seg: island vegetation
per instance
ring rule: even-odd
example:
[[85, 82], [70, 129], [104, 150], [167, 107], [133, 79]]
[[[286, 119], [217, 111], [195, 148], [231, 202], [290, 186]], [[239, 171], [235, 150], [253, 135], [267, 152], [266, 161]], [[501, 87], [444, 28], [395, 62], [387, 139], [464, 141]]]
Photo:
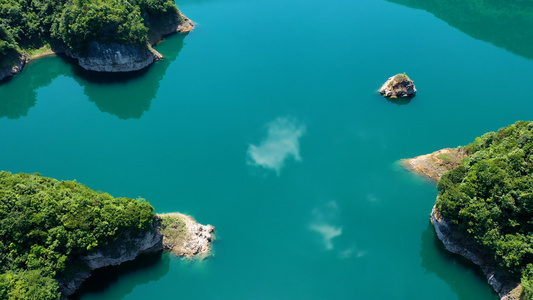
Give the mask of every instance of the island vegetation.
[[52, 49], [57, 51], [69, 53], [74, 57], [83, 56], [89, 52], [89, 43], [129, 45], [138, 46], [142, 49], [147, 50], [152, 37], [158, 36], [157, 31], [166, 25], [161, 23], [177, 23], [185, 18], [178, 10], [174, 2], [170, 0], [48, 0], [1, 0], [0, 5], [0, 68], [10, 68], [30, 56]]
[[56, 279], [70, 274], [76, 266], [76, 257], [111, 243], [127, 232], [142, 232], [151, 229], [154, 219], [154, 208], [143, 199], [115, 198], [106, 193], [96, 192], [75, 181], [60, 181], [35, 174], [12, 174], [1, 170], [0, 175], [0, 299], [60, 299], [60, 293]]
[[494, 132], [486, 133], [464, 148], [468, 154], [459, 166], [444, 174], [437, 184], [439, 192], [436, 204], [439, 213], [458, 229], [472, 238], [491, 255], [499, 266], [520, 280], [523, 288], [521, 299], [533, 299], [533, 131], [533, 122], [520, 121]]

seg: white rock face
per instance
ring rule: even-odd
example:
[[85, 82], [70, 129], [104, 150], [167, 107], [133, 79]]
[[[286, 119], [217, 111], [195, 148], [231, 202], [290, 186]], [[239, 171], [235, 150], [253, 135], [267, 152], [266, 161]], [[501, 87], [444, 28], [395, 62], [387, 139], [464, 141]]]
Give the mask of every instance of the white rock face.
[[445, 218], [440, 215], [436, 207], [434, 207], [431, 214], [431, 220], [438, 237], [443, 243], [446, 249], [451, 252], [462, 255], [480, 267], [487, 278], [488, 282], [498, 294], [502, 300], [518, 300], [517, 293], [512, 291], [518, 288], [520, 282], [510, 274], [498, 266], [493, 257], [475, 242], [473, 238], [459, 231], [459, 229]]
[[393, 98], [411, 97], [416, 94], [417, 91], [413, 81], [405, 74], [397, 74], [397, 75], [390, 77], [382, 86], [378, 91], [382, 96]]
[[87, 56], [82, 56], [70, 55], [78, 59], [79, 65], [86, 70], [101, 72], [126, 72], [139, 70], [144, 68], [154, 62], [159, 57], [146, 46], [124, 45], [115, 43], [107, 44], [102, 44], [95, 42], [89, 43], [89, 48]]

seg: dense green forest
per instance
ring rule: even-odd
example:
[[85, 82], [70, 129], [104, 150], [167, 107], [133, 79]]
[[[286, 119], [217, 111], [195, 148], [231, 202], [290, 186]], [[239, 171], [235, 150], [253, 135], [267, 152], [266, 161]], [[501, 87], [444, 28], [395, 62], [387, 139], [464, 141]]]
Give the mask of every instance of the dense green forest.
[[114, 241], [124, 232], [142, 232], [150, 229], [154, 220], [153, 207], [143, 199], [115, 198], [106, 193], [96, 192], [85, 186], [74, 181], [62, 181], [33, 174], [12, 174], [1, 170], [0, 175], [0, 299], [60, 299], [56, 278], [67, 276], [66, 272], [74, 267], [76, 256], [89, 252]]
[[471, 144], [465, 147], [471, 156], [464, 159], [462, 165], [444, 175], [438, 183], [439, 194], [436, 205], [442, 215], [473, 236], [476, 241], [492, 253], [499, 265], [521, 277], [526, 299], [533, 299], [533, 122], [520, 121], [495, 132], [489, 132], [478, 138]]
[[88, 42], [131, 44], [146, 45], [150, 23], [150, 19], [156, 20], [164, 15], [177, 14], [177, 8], [172, 0], [0, 0], [0, 58], [0, 65], [15, 54], [24, 50], [37, 49], [45, 45], [54, 46], [65, 46], [69, 49], [79, 52], [86, 50]]

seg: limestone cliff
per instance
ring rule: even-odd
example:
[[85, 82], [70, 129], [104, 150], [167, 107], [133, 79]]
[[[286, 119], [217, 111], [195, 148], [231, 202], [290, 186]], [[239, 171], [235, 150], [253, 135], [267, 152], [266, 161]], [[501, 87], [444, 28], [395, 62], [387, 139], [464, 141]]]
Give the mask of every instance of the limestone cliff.
[[89, 44], [87, 55], [82, 56], [75, 52], [67, 51], [66, 54], [77, 59], [80, 66], [87, 70], [101, 72], [126, 72], [139, 70], [144, 68], [152, 63], [156, 60], [162, 58], [162, 56], [147, 46], [129, 45], [124, 45], [115, 43], [107, 44], [93, 42]]
[[[211, 241], [214, 239], [213, 233], [215, 228], [211, 225], [202, 225], [197, 223], [192, 217], [177, 213], [156, 215], [154, 222], [151, 229], [145, 232], [133, 234], [134, 233], [126, 233], [116, 241], [97, 250], [89, 254], [78, 257], [74, 259], [78, 267], [68, 275], [69, 278], [59, 278], [58, 281], [61, 293], [63, 298], [68, 297], [76, 292], [85, 280], [90, 277], [92, 271], [99, 268], [118, 265], [134, 259], [143, 254], [167, 250], [171, 250], [178, 255], [189, 257], [196, 256], [204, 257], [209, 254]], [[165, 220], [171, 220], [168, 222], [162, 222]]]
[[461, 255], [480, 267], [485, 275], [488, 282], [498, 294], [502, 300], [516, 300], [520, 299], [520, 279], [498, 266], [492, 255], [491, 255], [472, 238], [468, 234], [463, 232], [444, 217], [440, 215], [436, 207], [434, 207], [431, 214], [431, 220], [438, 237], [443, 243], [446, 249], [451, 252]]
[[141, 70], [154, 62], [164, 57], [150, 46], [158, 42], [165, 36], [174, 33], [191, 31], [194, 27], [194, 23], [179, 11], [156, 17], [146, 16], [146, 23], [149, 28], [149, 44], [143, 46], [135, 45], [125, 45], [114, 43], [106, 44], [95, 42], [90, 42], [87, 54], [83, 55], [67, 50], [66, 54], [77, 59], [80, 66], [87, 70], [101, 72], [127, 72]]

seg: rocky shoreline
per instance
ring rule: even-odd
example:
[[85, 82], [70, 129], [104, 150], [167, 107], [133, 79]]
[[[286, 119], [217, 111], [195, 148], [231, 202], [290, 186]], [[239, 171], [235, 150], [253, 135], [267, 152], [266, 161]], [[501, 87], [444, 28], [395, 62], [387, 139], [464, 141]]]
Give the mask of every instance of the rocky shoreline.
[[[449, 251], [463, 256], [481, 268], [487, 279], [487, 281], [493, 288], [502, 300], [519, 300], [522, 288], [520, 284], [520, 279], [498, 266], [493, 257], [470, 236], [465, 232], [462, 231], [439, 213], [437, 208], [434, 206], [431, 213], [431, 221], [438, 237], [443, 243], [445, 248]], [[404, 167], [432, 180], [437, 181], [447, 172], [455, 168], [461, 164], [462, 159], [468, 156], [466, 150], [458, 148], [446, 148], [435, 152], [402, 161]]]
[[521, 288], [520, 279], [498, 266], [493, 256], [488, 253], [471, 237], [467, 233], [463, 232], [445, 218], [439, 214], [438, 210], [434, 205], [431, 215], [431, 220], [438, 238], [443, 242], [444, 246], [448, 251], [461, 255], [480, 267], [487, 279], [487, 281], [493, 288], [502, 300], [520, 300]]
[[17, 58], [14, 59], [14, 63], [13, 65], [9, 65], [2, 68], [0, 68], [0, 81], [6, 78], [11, 77], [21, 72], [21, 71], [27, 62], [29, 61], [25, 54], [18, 54], [17, 52]]
[[[214, 233], [215, 227], [211, 225], [203, 225], [198, 223], [190, 216], [178, 213], [156, 215], [154, 222], [151, 229], [145, 232], [134, 234], [128, 232], [116, 241], [97, 250], [91, 253], [77, 258], [76, 260], [78, 265], [77, 270], [71, 273], [68, 278], [58, 278], [58, 284], [62, 295], [62, 299], [67, 299], [77, 291], [85, 280], [90, 277], [93, 270], [100, 268], [119, 265], [125, 262], [136, 259], [139, 255], [169, 250], [178, 255], [191, 258], [192, 257], [204, 258], [210, 253], [212, 240], [214, 240]], [[168, 222], [162, 222], [165, 220], [171, 220]]]
[[173, 33], [189, 33], [194, 27], [195, 23], [178, 10], [177, 14], [172, 17], [164, 18], [166, 23], [164, 24], [158, 24], [157, 29], [150, 35], [148, 46], [127, 45], [123, 45], [115, 43], [108, 44], [104, 44], [93, 42], [89, 44], [88, 54], [83, 56], [77, 53], [60, 49], [55, 49], [42, 54], [32, 56], [28, 56], [24, 54], [18, 54], [19, 58], [14, 64], [0, 68], [0, 81], [13, 76], [21, 72], [26, 63], [42, 57], [54, 54], [65, 53], [66, 55], [78, 60], [79, 65], [83, 68], [87, 70], [99, 72], [129, 72], [141, 70], [158, 60], [163, 59], [163, 55], [156, 51], [151, 46], [161, 41], [162, 38]]

